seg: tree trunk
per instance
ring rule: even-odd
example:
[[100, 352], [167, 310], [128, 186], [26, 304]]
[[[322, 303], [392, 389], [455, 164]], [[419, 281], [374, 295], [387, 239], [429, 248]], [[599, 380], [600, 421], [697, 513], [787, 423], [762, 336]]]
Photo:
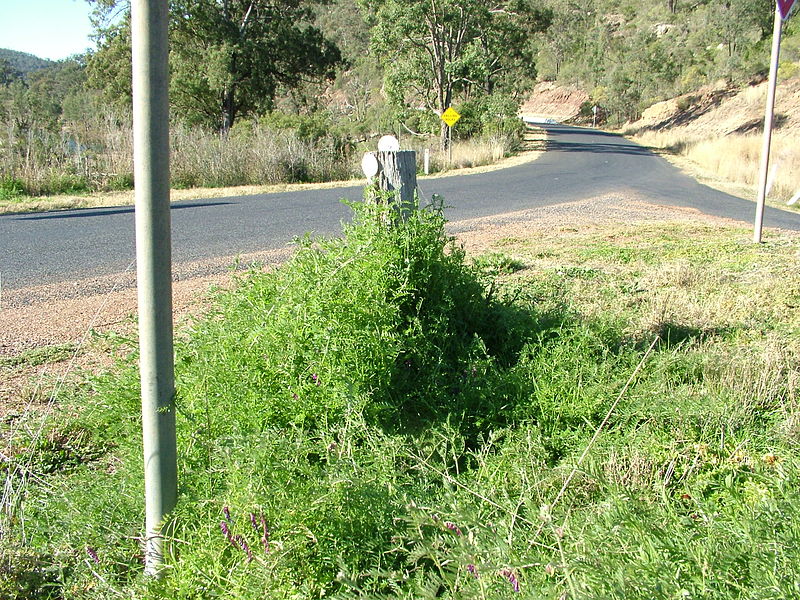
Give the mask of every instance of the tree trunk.
[[380, 151], [372, 153], [378, 161], [378, 172], [376, 178], [376, 185], [381, 191], [393, 192], [395, 207], [401, 212], [402, 218], [406, 219], [409, 212], [415, 206], [415, 195], [417, 186], [416, 171], [416, 151]]
[[222, 107], [222, 120], [221, 127], [224, 134], [228, 133], [232, 127], [236, 117], [236, 111], [234, 91], [235, 88], [231, 87], [223, 92]]

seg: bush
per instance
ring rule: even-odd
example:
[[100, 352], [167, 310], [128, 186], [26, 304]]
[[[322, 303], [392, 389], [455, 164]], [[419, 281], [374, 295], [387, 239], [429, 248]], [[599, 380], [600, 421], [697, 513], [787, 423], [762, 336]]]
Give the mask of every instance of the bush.
[[[340, 421], [350, 411], [366, 410], [376, 424], [397, 428], [412, 427], [447, 414], [468, 412], [459, 402], [471, 405], [479, 402], [462, 394], [454, 404], [452, 389], [465, 370], [508, 348], [499, 342], [499, 316], [485, 296], [476, 272], [464, 262], [464, 254], [444, 235], [442, 212], [432, 209], [415, 211], [407, 222], [396, 222], [396, 214], [358, 203], [353, 224], [345, 227], [344, 238], [319, 242], [303, 241], [291, 263], [277, 273], [252, 276], [246, 289], [226, 297], [219, 320], [209, 323], [202, 336], [193, 340], [190, 362], [203, 361], [203, 368], [191, 371], [207, 380], [223, 379], [245, 415], [257, 412], [266, 425], [315, 429]], [[229, 332], [237, 331], [253, 340], [246, 353], [238, 348], [241, 338]], [[238, 358], [234, 373], [228, 357], [235, 351]]]
[[9, 175], [0, 176], [0, 200], [6, 201], [15, 199], [25, 194], [26, 190], [23, 182], [19, 179]]
[[[181, 497], [170, 524], [175, 537], [162, 579], [143, 576], [139, 543], [143, 515], [141, 429], [136, 352], [110, 374], [86, 380], [43, 430], [38, 412], [28, 420], [12, 417], [1, 475], [7, 493], [1, 513], [0, 595], [64, 598], [128, 597], [145, 598], [444, 598], [575, 597], [620, 599], [702, 597], [755, 600], [794, 596], [800, 562], [796, 351], [775, 352], [774, 341], [791, 337], [793, 321], [776, 319], [787, 332], [753, 353], [752, 340], [764, 338], [764, 315], [725, 334], [664, 321], [662, 342], [642, 361], [641, 333], [632, 334], [628, 317], [646, 314], [639, 285], [654, 273], [641, 261], [620, 272], [619, 262], [596, 263], [600, 254], [642, 251], [628, 236], [589, 236], [576, 254], [574, 240], [560, 248], [566, 264], [557, 266], [547, 239], [524, 261], [499, 253], [470, 262], [446, 234], [440, 205], [417, 211], [405, 222], [388, 206], [358, 204], [342, 239], [300, 240], [294, 258], [274, 272], [252, 271], [219, 297], [217, 307], [187, 325], [176, 344], [177, 419]], [[647, 236], [669, 240], [662, 253], [667, 263], [702, 257], [726, 263], [726, 288], [738, 302], [742, 267], [782, 253], [783, 243], [742, 256], [742, 246], [707, 230], [702, 240], [677, 241], [675, 225]], [[600, 317], [582, 317], [576, 312], [588, 295], [607, 308]], [[763, 277], [796, 272], [787, 258], [780, 270], [764, 269]], [[765, 314], [786, 314], [780, 294]], [[504, 286], [494, 287], [494, 275], [510, 273]], [[714, 306], [716, 296], [691, 294]]]

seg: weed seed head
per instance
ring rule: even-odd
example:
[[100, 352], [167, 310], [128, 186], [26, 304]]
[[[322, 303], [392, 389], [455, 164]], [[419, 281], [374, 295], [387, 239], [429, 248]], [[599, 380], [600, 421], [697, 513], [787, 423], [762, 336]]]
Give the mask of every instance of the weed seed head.
[[512, 587], [515, 593], [520, 593], [520, 587], [519, 582], [514, 572], [510, 568], [506, 568], [501, 570], [500, 574], [508, 580]]
[[453, 532], [457, 535], [462, 535], [462, 532], [458, 526], [452, 522], [446, 521], [444, 524], [446, 528]]
[[229, 540], [227, 541], [232, 541], [230, 529], [229, 528], [227, 522], [221, 520], [220, 524], [220, 528], [223, 534]]

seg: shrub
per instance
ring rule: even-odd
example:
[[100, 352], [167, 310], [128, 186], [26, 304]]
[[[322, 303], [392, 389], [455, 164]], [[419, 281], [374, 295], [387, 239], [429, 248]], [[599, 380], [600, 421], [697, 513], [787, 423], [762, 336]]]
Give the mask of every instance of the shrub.
[[26, 190], [23, 182], [19, 179], [9, 175], [0, 176], [0, 200], [13, 200], [25, 194]]

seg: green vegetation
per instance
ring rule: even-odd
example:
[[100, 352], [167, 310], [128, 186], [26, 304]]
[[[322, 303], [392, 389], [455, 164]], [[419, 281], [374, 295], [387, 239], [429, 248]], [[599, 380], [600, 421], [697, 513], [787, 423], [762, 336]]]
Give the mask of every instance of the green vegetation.
[[354, 222], [339, 240], [299, 240], [295, 258], [278, 270], [244, 275], [233, 291], [219, 293], [215, 309], [185, 326], [179, 336], [176, 365], [181, 497], [174, 518], [173, 553], [163, 580], [149, 582], [142, 574], [140, 547], [143, 505], [136, 356], [62, 394], [57, 411], [44, 424], [33, 414], [4, 422], [9, 441], [4, 451], [0, 589], [4, 597], [293, 598], [785, 598], [797, 596], [800, 583], [800, 440], [798, 347], [800, 280], [795, 263], [797, 240], [776, 235], [760, 246], [749, 244], [746, 230], [668, 223], [578, 231], [543, 230], [534, 240], [500, 240], [491, 253], [472, 261], [447, 238], [439, 209], [419, 210], [404, 224], [386, 207], [356, 205]]
[[[387, 90], [394, 103], [412, 110], [421, 106], [428, 114], [440, 115], [458, 100], [470, 100], [474, 111], [477, 103], [486, 98], [491, 102], [495, 97], [510, 98], [510, 93], [522, 91], [532, 81], [536, 71], [529, 38], [549, 27], [550, 12], [534, 8], [532, 3], [516, 0], [488, 3], [483, 0], [444, 0], [440, 2], [396, 0], [360, 0], [368, 10], [370, 21], [375, 23], [372, 33], [372, 46], [384, 61]], [[495, 120], [516, 120], [517, 102], [504, 110], [486, 110], [485, 114]], [[441, 138], [441, 147], [446, 148], [448, 137], [448, 126], [436, 119]]]
[[[577, 84], [590, 93], [592, 104], [600, 104], [617, 124], [637, 118], [643, 109], [660, 100], [690, 92], [721, 78], [740, 85], [767, 74], [775, 3], [769, 0], [730, 0], [725, 2], [673, 0], [642, 2], [626, 0], [595, 0], [579, 3], [548, 0], [544, 3], [552, 9], [554, 21], [546, 34], [544, 43], [537, 41], [539, 75], [544, 79]], [[790, 19], [786, 27], [786, 48], [795, 48], [798, 36], [797, 19]], [[794, 50], [784, 60], [797, 62], [800, 58]]]
[[[643, 3], [632, 0], [592, 0], [578, 4], [560, 1], [413, 0], [297, 0], [277, 4], [259, 0], [171, 0], [171, 88], [174, 172], [177, 187], [207, 187], [317, 181], [357, 176], [360, 152], [374, 149], [374, 138], [390, 132], [402, 138], [402, 144], [444, 148], [448, 131], [438, 115], [451, 104], [463, 116], [452, 132], [457, 140], [497, 145], [501, 155], [518, 150], [524, 132], [517, 109], [537, 80], [553, 80], [580, 86], [591, 93], [583, 114], [600, 104], [599, 116], [620, 124], [656, 101], [693, 90], [721, 78], [740, 85], [766, 73], [773, 4], [770, 0], [731, 0], [727, 2], [671, 0]], [[0, 51], [0, 201], [19, 203], [19, 198], [124, 190], [133, 186], [130, 114], [131, 93], [129, 3], [119, 0], [94, 1], [98, 51], [55, 63], [8, 51]], [[786, 24], [781, 74], [791, 76], [800, 60], [797, 18]], [[300, 153], [299, 164], [286, 164], [291, 158]]]

